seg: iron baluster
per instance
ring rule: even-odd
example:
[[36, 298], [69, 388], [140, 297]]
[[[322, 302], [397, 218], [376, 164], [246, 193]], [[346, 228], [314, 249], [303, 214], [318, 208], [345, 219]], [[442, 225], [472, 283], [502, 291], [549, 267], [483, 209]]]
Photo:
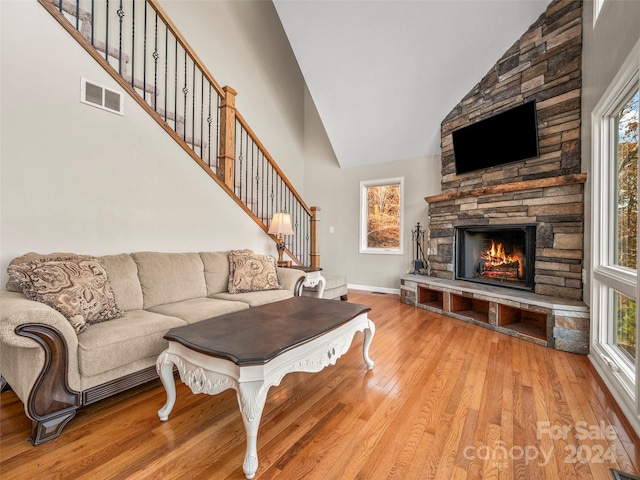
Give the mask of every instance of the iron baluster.
[[[76, 30], [77, 30], [81, 29], [79, 27], [79, 0], [76, 0], [75, 20], [76, 25], [75, 26]], [[63, 0], [60, 0], [60, 4], [62, 5]]]
[[[95, 14], [95, 0], [92, 0], [91, 3], [91, 45], [95, 47], [94, 38], [94, 34]], [[62, 10], [62, 0], [60, 0], [60, 7]]]
[[169, 36], [168, 27], [169, 26], [165, 25], [165, 53], [164, 60], [165, 68], [164, 91], [164, 116], [165, 122], [167, 121], [168, 109], [168, 59], [169, 55], [168, 48]]
[[191, 136], [192, 144], [192, 150], [196, 151], [195, 150], [195, 97], [196, 89], [195, 85], [196, 80], [195, 69], [195, 62], [191, 62], [193, 63], [192, 76], [192, 117], [192, 138]]
[[178, 103], [177, 105], [178, 94], [178, 40], [176, 36], [175, 41], [175, 50], [174, 73], [174, 131], [178, 134]]
[[126, 13], [124, 13], [122, 0], [120, 0], [119, 8], [118, 8], [117, 12], [119, 19], [119, 39], [118, 62], [118, 72], [122, 77], [122, 41], [123, 19]]
[[[252, 205], [256, 205], [255, 204], [255, 200], [254, 187], [253, 181], [254, 175], [255, 151], [255, 145], [253, 141], [252, 140], [251, 157], [251, 177], [250, 175], [251, 183], [251, 201]], [[252, 210], [252, 212], [255, 207], [256, 206], [253, 206]]]
[[[245, 139], [246, 144], [245, 146], [245, 150], [246, 160], [244, 168], [245, 182], [245, 203], [248, 203], [249, 185], [249, 170], [248, 159], [249, 141], [249, 137], [248, 132], [246, 132]], [[243, 127], [240, 128], [244, 129]]]
[[274, 177], [275, 175], [275, 170], [272, 166], [271, 171], [272, 182], [271, 185], [271, 192], [270, 196], [271, 202], [271, 215], [276, 212], [275, 211], [274, 203], [275, 201], [274, 187], [275, 181]]
[[131, 84], [132, 88], [135, 88], [135, 16], [136, 18], [135, 9], [136, 2], [137, 1], [133, 0], [132, 5], [132, 42], [131, 53], [132, 51], [131, 58]]
[[[216, 139], [218, 139], [220, 135], [219, 129], [220, 121], [220, 99], [221, 101], [220, 95], [217, 95], [216, 106]], [[219, 142], [216, 141], [215, 159], [216, 165], [216, 172], [219, 172]]]
[[146, 102], [146, 86], [147, 54], [147, 2], [145, 1], [144, 15], [143, 38], [144, 38], [143, 45], [143, 83], [142, 88], [143, 94], [143, 98]]
[[106, 21], [105, 52], [105, 59], [108, 63], [108, 59], [109, 45], [108, 43], [109, 39], [109, 0], [106, 0]]
[[184, 49], [184, 85], [182, 91], [184, 95], [183, 106], [183, 123], [184, 121], [183, 130], [183, 139], [186, 143], [187, 116], [187, 99], [189, 91], [187, 85], [187, 58], [188, 58], [186, 49], [182, 48]]
[[204, 74], [201, 70], [201, 85], [200, 108], [200, 143], [201, 141], [200, 150], [200, 158], [204, 159], [204, 119], [203, 115], [204, 113]]
[[[239, 176], [238, 174], [239, 180], [239, 195], [238, 193], [239, 198], [242, 198], [242, 188], [243, 184], [242, 180], [243, 180], [242, 176], [243, 172], [243, 130], [244, 129], [240, 128], [240, 143], [239, 141], [240, 150], [238, 158], [240, 163], [239, 164], [239, 170], [238, 168]], [[236, 124], [236, 128], [238, 124], [238, 122], [237, 121]]]
[[157, 111], [157, 78], [159, 53], [158, 52], [158, 14], [156, 10], [155, 17], [154, 40], [154, 51], [152, 56], [154, 60], [154, 95], [152, 100], [154, 109], [154, 111]]
[[262, 198], [262, 217], [263, 223], [267, 221], [268, 217], [265, 216], [266, 194], [265, 185], [266, 167], [266, 159], [264, 154], [262, 154], [262, 174], [263, 182], [261, 186]]
[[[211, 169], [211, 124], [213, 120], [211, 116], [211, 84], [209, 84], [209, 94], [208, 99], [209, 97], [208, 108], [208, 116], [207, 120], [208, 126], [208, 164]], [[217, 170], [216, 168], [216, 172], [217, 174]]]

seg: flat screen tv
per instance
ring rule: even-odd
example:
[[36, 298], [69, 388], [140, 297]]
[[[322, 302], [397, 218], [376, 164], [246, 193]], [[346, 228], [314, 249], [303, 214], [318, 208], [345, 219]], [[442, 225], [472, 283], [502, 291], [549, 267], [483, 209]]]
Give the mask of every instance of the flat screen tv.
[[524, 160], [539, 156], [537, 119], [535, 101], [531, 101], [521, 105], [507, 110], [452, 132], [455, 161], [456, 173], [460, 174]]

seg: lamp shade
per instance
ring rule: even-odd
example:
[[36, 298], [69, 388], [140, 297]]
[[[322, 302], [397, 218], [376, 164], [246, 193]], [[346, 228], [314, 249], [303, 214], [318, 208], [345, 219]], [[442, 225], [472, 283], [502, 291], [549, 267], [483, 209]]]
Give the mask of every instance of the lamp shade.
[[290, 215], [282, 212], [278, 212], [273, 214], [269, 228], [267, 233], [278, 235], [278, 234], [287, 235], [293, 235], [294, 233], [292, 226], [291, 219]]

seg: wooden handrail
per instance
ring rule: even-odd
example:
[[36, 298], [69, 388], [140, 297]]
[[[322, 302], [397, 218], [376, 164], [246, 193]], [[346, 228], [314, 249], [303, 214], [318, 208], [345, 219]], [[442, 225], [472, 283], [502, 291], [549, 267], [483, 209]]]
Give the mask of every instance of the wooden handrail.
[[157, 2], [157, 0], [146, 0], [153, 9], [157, 12], [159, 16], [165, 23], [171, 32], [193, 61], [203, 73], [207, 79], [215, 89], [220, 96], [224, 98], [224, 90], [215, 80], [204, 64], [177, 29], [164, 11]]
[[310, 216], [313, 216], [312, 210], [306, 204], [291, 183], [264, 146], [239, 112], [236, 109], [236, 117], [251, 139], [259, 149], [264, 156], [278, 174], [285, 184], [291, 191], [294, 196], [301, 205]]

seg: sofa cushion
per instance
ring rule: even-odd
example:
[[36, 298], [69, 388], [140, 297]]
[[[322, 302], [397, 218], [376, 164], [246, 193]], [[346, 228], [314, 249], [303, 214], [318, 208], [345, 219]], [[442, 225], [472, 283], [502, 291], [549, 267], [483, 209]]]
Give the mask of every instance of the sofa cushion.
[[267, 255], [250, 254], [236, 251], [229, 252], [229, 273], [228, 292], [232, 294], [248, 292], [253, 292], [280, 289], [279, 279], [277, 273], [276, 261], [274, 257]]
[[143, 293], [144, 309], [148, 309], [156, 306], [194, 298], [207, 297], [207, 291], [205, 282], [203, 262], [197, 253], [170, 253], [140, 252], [133, 253], [132, 257], [138, 266], [138, 274]]
[[203, 262], [205, 279], [207, 290], [207, 296], [210, 296], [214, 294], [227, 291], [228, 280], [229, 276], [229, 267], [228, 252], [201, 252], [200, 255]]
[[116, 304], [115, 297], [105, 270], [98, 260], [89, 256], [77, 256], [72, 258], [50, 259], [39, 259], [25, 263], [10, 265], [7, 270], [12, 279], [23, 287], [24, 293], [29, 299], [45, 303], [61, 313], [67, 318], [77, 333], [84, 331], [88, 324], [102, 322], [123, 316], [123, 313]]
[[291, 290], [279, 289], [281, 290], [272, 290], [252, 292], [232, 294], [227, 292], [218, 293], [214, 295], [214, 298], [222, 300], [232, 300], [238, 303], [242, 302], [252, 307], [268, 303], [287, 299], [293, 297], [293, 294]]
[[168, 346], [167, 341], [163, 339], [164, 334], [173, 327], [182, 326], [187, 323], [178, 318], [140, 310], [126, 311], [124, 316], [109, 322], [92, 325], [78, 336], [78, 357], [80, 373], [84, 376], [96, 375], [147, 357], [160, 354]]
[[160, 305], [151, 308], [150, 311], [183, 319], [188, 323], [192, 323], [229, 313], [245, 309], [250, 307], [246, 303], [235, 301], [229, 301], [221, 299], [207, 298], [196, 298], [168, 304]]
[[142, 290], [138, 276], [138, 271], [137, 266], [130, 254], [121, 254], [119, 255], [109, 255], [98, 258], [107, 272], [111, 286], [114, 292], [119, 308], [125, 311], [132, 310], [138, 310], [143, 308], [143, 299]]

